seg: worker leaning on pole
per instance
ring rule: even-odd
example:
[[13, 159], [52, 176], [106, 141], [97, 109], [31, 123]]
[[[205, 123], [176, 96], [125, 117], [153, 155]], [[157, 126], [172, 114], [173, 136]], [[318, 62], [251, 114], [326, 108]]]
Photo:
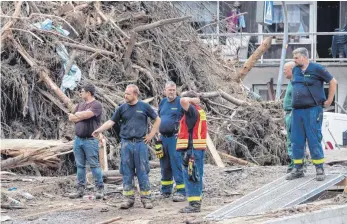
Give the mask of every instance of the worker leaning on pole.
[[[104, 131], [110, 129], [115, 123], [120, 121], [121, 154], [121, 159], [120, 172], [123, 176], [123, 190], [124, 200], [119, 208], [126, 209], [133, 207], [135, 201], [134, 192], [134, 182], [135, 170], [138, 180], [140, 189], [141, 199], [144, 208], [149, 209], [153, 208], [151, 200], [152, 199], [150, 189], [151, 188], [148, 175], [150, 170], [148, 147], [147, 145], [155, 135], [160, 124], [160, 119], [150, 105], [138, 100], [140, 93], [138, 87], [132, 84], [126, 87], [124, 99], [125, 98], [126, 103], [122, 104], [114, 113], [111, 119], [109, 120], [93, 132], [93, 136], [97, 136]], [[148, 123], [147, 121], [148, 117], [155, 121], [152, 129], [150, 133], [146, 135], [147, 131]]]
[[[291, 130], [291, 140], [292, 144], [294, 168], [291, 173], [287, 175], [286, 179], [290, 180], [302, 177], [304, 176], [303, 164], [305, 155], [305, 144], [307, 139], [310, 151], [312, 162], [316, 168], [316, 180], [321, 181], [325, 179], [325, 175], [323, 166], [324, 162], [324, 154], [321, 142], [322, 140], [322, 131], [323, 107], [329, 107], [333, 100], [336, 89], [337, 82], [329, 72], [324, 67], [319, 64], [311, 62], [309, 60], [308, 50], [305, 48], [299, 48], [293, 51], [293, 55], [296, 66], [293, 70], [293, 78], [292, 83], [293, 87], [292, 100], [292, 105], [293, 109], [292, 113]], [[324, 82], [329, 83], [329, 90], [328, 99], [326, 99], [324, 88]]]
[[176, 94], [176, 84], [170, 80], [165, 86], [165, 93], [166, 97], [160, 102], [158, 113], [161, 119], [160, 128], [159, 126], [160, 139], [156, 143], [155, 147], [157, 156], [160, 160], [161, 174], [161, 192], [164, 198], [168, 198], [172, 195], [174, 179], [176, 184], [176, 192], [173, 193], [172, 200], [175, 202], [180, 202], [185, 201], [185, 187], [183, 178], [181, 157], [180, 153], [176, 150], [178, 127], [179, 129], [179, 123], [182, 116], [182, 108], [180, 102], [180, 98]]
[[207, 129], [206, 112], [199, 106], [200, 100], [197, 93], [190, 91], [191, 92], [182, 93], [182, 98], [180, 99], [180, 103], [184, 111], [184, 115], [180, 121], [180, 125], [178, 133], [177, 144], [177, 150], [181, 152], [183, 169], [183, 173], [186, 195], [189, 205], [179, 211], [182, 213], [189, 213], [200, 212], [202, 199], [203, 176], [204, 168], [204, 158], [206, 146]]

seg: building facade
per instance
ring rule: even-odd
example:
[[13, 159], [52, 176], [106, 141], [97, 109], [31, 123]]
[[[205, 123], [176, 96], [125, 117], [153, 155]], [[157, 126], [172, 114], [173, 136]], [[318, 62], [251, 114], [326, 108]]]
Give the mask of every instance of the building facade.
[[[267, 10], [268, 6], [264, 2], [250, 1], [231, 2], [219, 1], [210, 1], [208, 2], [178, 2], [174, 3], [181, 13], [193, 16], [192, 25], [198, 32], [202, 41], [210, 46], [211, 50], [220, 49], [225, 59], [236, 60], [242, 63], [251, 55], [267, 36], [273, 36], [271, 47], [262, 57], [246, 77], [243, 84], [266, 100], [273, 99], [267, 87], [272, 86], [276, 90], [283, 41], [284, 21], [282, 1], [274, 1], [271, 13]], [[288, 25], [288, 46], [286, 50], [286, 61], [292, 60], [292, 51], [300, 46], [308, 49], [311, 61], [318, 62], [325, 66], [338, 81], [338, 88], [335, 100], [342, 106], [347, 99], [347, 44], [336, 44], [336, 32], [345, 32], [347, 41], [347, 1], [328, 2], [312, 1], [286, 1]], [[271, 16], [272, 24], [267, 24], [262, 21], [265, 15]], [[282, 95], [286, 88], [288, 81], [283, 78]], [[335, 107], [329, 111], [339, 112], [339, 108]]]

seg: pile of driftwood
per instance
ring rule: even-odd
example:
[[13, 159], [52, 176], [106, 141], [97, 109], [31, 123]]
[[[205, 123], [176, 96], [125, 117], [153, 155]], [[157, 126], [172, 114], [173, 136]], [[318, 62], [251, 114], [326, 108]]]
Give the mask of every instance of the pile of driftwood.
[[[155, 107], [162, 100], [165, 81], [172, 80], [178, 85], [178, 92], [186, 90], [194, 90], [200, 93], [204, 107], [208, 115], [209, 132], [213, 143], [219, 154], [236, 156], [259, 165], [286, 163], [284, 136], [281, 131], [283, 125], [279, 121], [283, 117], [279, 103], [265, 104], [248, 99], [242, 87], [241, 83], [258, 58], [270, 47], [271, 37], [267, 39], [250, 57], [241, 69], [236, 67], [237, 63], [223, 60], [219, 57], [217, 52], [202, 43], [191, 23], [191, 17], [179, 11], [169, 2], [1, 2], [1, 40], [2, 44], [1, 61], [1, 105], [2, 139], [52, 139], [68, 141], [73, 140], [73, 125], [67, 121], [67, 113], [72, 110], [74, 104], [80, 101], [79, 90], [84, 83], [93, 83], [97, 89], [97, 99], [102, 102], [104, 109], [103, 121], [108, 119], [116, 107], [123, 102], [123, 92], [127, 84], [137, 84], [140, 88], [142, 98]], [[62, 145], [31, 151], [21, 151], [27, 149], [25, 145], [19, 150], [5, 150], [0, 152], [8, 158], [1, 163], [13, 158], [17, 158], [10, 168], [34, 162], [40, 164], [56, 164], [55, 158], [61, 153], [65, 153], [71, 150], [72, 142]], [[77, 86], [70, 89], [60, 88], [64, 77], [71, 75], [74, 65], [81, 70], [81, 79], [77, 79]], [[109, 158], [119, 158], [118, 143], [112, 132], [107, 135]], [[65, 61], [59, 57], [57, 49], [62, 46], [67, 49], [68, 57]], [[53, 22], [54, 30], [33, 25], [42, 24], [47, 18]], [[117, 168], [117, 159], [109, 163]]]

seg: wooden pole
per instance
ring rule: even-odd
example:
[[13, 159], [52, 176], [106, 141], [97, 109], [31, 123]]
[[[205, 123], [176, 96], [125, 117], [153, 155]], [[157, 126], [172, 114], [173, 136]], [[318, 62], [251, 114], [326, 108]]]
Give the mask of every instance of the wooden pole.
[[99, 158], [100, 166], [103, 171], [108, 171], [107, 153], [106, 142], [106, 140], [103, 138], [101, 141], [101, 143], [99, 149]]
[[220, 156], [217, 151], [209, 134], [207, 132], [207, 146], [212, 155], [213, 158], [215, 162], [218, 167], [225, 167], [225, 166]]

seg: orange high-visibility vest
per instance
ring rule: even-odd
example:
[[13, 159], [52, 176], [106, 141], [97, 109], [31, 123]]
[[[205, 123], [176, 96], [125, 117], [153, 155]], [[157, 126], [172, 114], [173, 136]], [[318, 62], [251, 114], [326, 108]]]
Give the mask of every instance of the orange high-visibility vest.
[[[193, 136], [192, 134], [193, 145], [194, 149], [199, 150], [205, 150], [206, 148], [207, 126], [206, 118], [206, 114], [204, 110], [200, 107], [197, 105], [192, 105], [197, 109], [198, 113], [198, 118], [193, 129]], [[176, 149], [179, 150], [186, 150], [188, 147], [189, 136], [188, 127], [186, 123], [186, 116], [185, 113], [180, 121], [180, 124], [178, 134]]]

